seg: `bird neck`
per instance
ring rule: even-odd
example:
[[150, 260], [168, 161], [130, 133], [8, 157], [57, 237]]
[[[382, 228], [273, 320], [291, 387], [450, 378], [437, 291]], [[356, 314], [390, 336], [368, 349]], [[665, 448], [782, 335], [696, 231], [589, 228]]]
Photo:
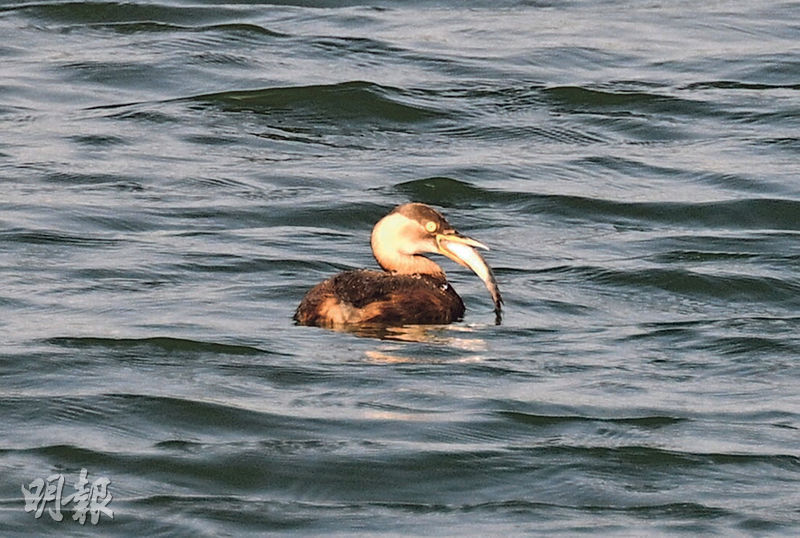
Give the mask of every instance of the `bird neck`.
[[433, 261], [426, 257], [421, 255], [405, 255], [401, 254], [396, 251], [392, 252], [378, 251], [374, 251], [375, 257], [379, 264], [385, 271], [398, 274], [425, 274], [444, 278], [445, 274], [441, 267]]

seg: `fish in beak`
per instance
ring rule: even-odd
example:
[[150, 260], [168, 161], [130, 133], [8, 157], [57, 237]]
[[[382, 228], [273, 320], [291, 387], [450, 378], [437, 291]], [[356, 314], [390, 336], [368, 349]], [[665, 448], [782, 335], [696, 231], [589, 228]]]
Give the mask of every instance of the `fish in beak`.
[[498, 288], [496, 280], [491, 269], [476, 248], [489, 250], [486, 245], [474, 239], [464, 236], [453, 230], [449, 230], [443, 233], [436, 234], [435, 241], [439, 252], [461, 265], [470, 269], [481, 279], [492, 296], [497, 323], [499, 323], [503, 301]]

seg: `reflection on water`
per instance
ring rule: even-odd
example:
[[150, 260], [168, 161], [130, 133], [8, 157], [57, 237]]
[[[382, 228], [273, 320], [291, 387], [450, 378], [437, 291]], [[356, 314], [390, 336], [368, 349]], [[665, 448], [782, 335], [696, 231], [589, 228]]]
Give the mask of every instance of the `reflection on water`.
[[444, 346], [449, 346], [455, 349], [470, 350], [485, 349], [486, 343], [481, 339], [467, 339], [454, 336], [450, 333], [480, 333], [475, 330], [475, 326], [457, 325], [411, 325], [397, 326], [375, 325], [360, 325], [358, 326], [341, 326], [333, 327], [333, 330], [365, 338], [434, 344]]
[[[377, 348], [363, 352], [369, 360], [378, 363], [437, 363], [480, 362], [484, 357], [473, 353], [486, 351], [488, 346], [485, 338], [470, 338], [462, 335], [469, 334], [480, 335], [486, 327], [462, 325], [414, 325], [396, 326], [374, 325], [345, 326], [341, 325], [317, 330], [330, 330], [363, 338], [386, 342], [427, 344], [414, 350], [419, 352], [412, 355], [397, 352], [410, 350], [409, 346], [385, 344], [377, 344]], [[473, 352], [466, 355], [460, 355], [460, 352]]]
[[436, 355], [417, 354], [413, 355], [403, 355], [396, 353], [397, 349], [382, 350], [379, 349], [375, 350], [369, 350], [365, 352], [366, 357], [372, 362], [380, 364], [401, 364], [405, 363], [412, 364], [437, 364], [483, 362], [486, 358], [481, 355], [450, 355], [446, 358]]

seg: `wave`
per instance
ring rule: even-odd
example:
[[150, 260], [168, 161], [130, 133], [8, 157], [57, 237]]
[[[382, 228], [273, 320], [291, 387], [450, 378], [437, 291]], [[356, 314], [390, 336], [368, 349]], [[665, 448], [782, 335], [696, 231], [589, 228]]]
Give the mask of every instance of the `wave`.
[[744, 302], [767, 302], [784, 303], [787, 307], [798, 302], [800, 295], [800, 284], [793, 279], [749, 275], [702, 272], [686, 269], [666, 268], [615, 269], [596, 266], [557, 266], [541, 270], [542, 273], [558, 273], [569, 274], [607, 286], [634, 289], [651, 288], [665, 291], [673, 294], [726, 300], [733, 303]]
[[800, 84], [778, 84], [756, 83], [743, 82], [730, 80], [718, 80], [714, 81], [696, 82], [684, 86], [688, 90], [714, 90], [718, 89], [735, 90], [754, 90], [758, 91], [773, 90], [800, 90]]
[[637, 111], [672, 115], [676, 114], [687, 115], [694, 118], [711, 114], [714, 110], [707, 104], [699, 101], [662, 94], [632, 90], [620, 89], [616, 90], [593, 88], [578, 86], [556, 86], [543, 89], [542, 93], [546, 96], [552, 105], [577, 111], [579, 109], [589, 110], [618, 109], [632, 114]]
[[106, 248], [118, 247], [122, 241], [114, 238], [95, 237], [91, 237], [86, 234], [79, 235], [67, 233], [59, 231], [49, 230], [15, 229], [11, 230], [0, 231], [0, 240], [11, 243], [21, 243], [33, 245], [69, 245], [79, 247]]
[[553, 426], [564, 425], [576, 422], [585, 423], [593, 422], [625, 425], [649, 429], [656, 429], [678, 424], [688, 419], [680, 417], [662, 416], [616, 417], [596, 417], [576, 415], [547, 415], [527, 413], [518, 411], [499, 411], [498, 414], [502, 417], [524, 425], [541, 426]]
[[216, 343], [169, 337], [123, 338], [83, 337], [54, 337], [46, 340], [48, 344], [72, 348], [94, 348], [98, 347], [110, 349], [129, 349], [144, 348], [152, 351], [171, 352], [192, 352], [215, 353], [231, 355], [247, 355], [276, 354], [278, 353], [250, 346]]
[[335, 84], [268, 88], [240, 91], [228, 91], [195, 96], [184, 99], [200, 103], [212, 103], [232, 111], [248, 111], [267, 114], [281, 114], [312, 118], [316, 121], [376, 121], [398, 123], [418, 123], [446, 117], [444, 112], [414, 102], [409, 94], [398, 88], [361, 81], [352, 81]]
[[223, 18], [235, 19], [240, 12], [233, 7], [226, 7], [219, 5], [205, 7], [201, 5], [193, 4], [184, 6], [153, 3], [142, 4], [127, 2], [91, 1], [68, 1], [64, 2], [27, 2], [14, 5], [0, 7], [0, 12], [23, 12], [28, 16], [40, 21], [55, 24], [84, 25], [125, 23], [140, 24], [145, 21], [156, 21], [175, 24], [198, 22], [203, 21], [216, 22]]

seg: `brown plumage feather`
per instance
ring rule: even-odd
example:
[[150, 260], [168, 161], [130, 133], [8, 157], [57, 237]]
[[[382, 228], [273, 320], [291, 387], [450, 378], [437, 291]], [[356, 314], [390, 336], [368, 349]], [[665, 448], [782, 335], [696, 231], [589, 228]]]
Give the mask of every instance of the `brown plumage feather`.
[[387, 325], [448, 323], [462, 319], [465, 309], [464, 304], [453, 288], [442, 275], [409, 275], [367, 270], [356, 270], [341, 273], [317, 285], [306, 294], [295, 313], [294, 320], [304, 325], [330, 326], [342, 324], [376, 324]]

